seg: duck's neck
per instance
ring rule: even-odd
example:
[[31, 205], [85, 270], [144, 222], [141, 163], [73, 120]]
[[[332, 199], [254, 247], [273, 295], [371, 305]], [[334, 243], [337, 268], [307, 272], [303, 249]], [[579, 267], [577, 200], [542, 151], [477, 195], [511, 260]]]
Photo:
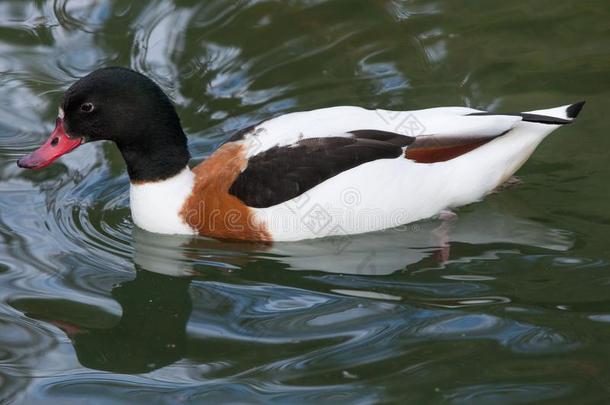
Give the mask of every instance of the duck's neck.
[[151, 232], [169, 234], [191, 234], [195, 232], [184, 221], [182, 209], [192, 192], [194, 184], [194, 175], [190, 170], [188, 166], [190, 155], [188, 150], [186, 137], [176, 117], [175, 120], [155, 121], [156, 125], [151, 125], [141, 132], [129, 138], [129, 142], [116, 142], [119, 149], [126, 163], [131, 185], [130, 190], [130, 204], [133, 221], [139, 227]]
[[133, 221], [137, 226], [150, 232], [168, 234], [194, 234], [194, 230], [186, 223], [184, 208], [186, 200], [190, 197], [194, 186], [195, 176], [187, 166], [183, 166], [181, 171], [173, 176], [162, 180], [146, 182], [131, 182], [130, 191], [130, 204]]
[[173, 134], [172, 136], [160, 136], [156, 134], [150, 134], [139, 141], [128, 144], [116, 143], [125, 161], [130, 179], [131, 183], [142, 183], [157, 182], [171, 178], [181, 173], [187, 165], [190, 158], [185, 135], [180, 128], [180, 133]]

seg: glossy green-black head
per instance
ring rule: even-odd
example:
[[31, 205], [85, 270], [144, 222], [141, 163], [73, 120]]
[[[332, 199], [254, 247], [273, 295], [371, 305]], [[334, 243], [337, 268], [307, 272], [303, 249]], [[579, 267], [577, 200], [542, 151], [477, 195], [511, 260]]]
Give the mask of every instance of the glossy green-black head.
[[61, 103], [55, 129], [48, 141], [32, 154], [21, 159], [18, 163], [21, 167], [34, 168], [45, 167], [60, 156], [71, 151], [83, 143], [104, 140], [108, 140], [117, 144], [127, 164], [128, 171], [132, 181], [153, 181], [170, 177], [183, 169], [187, 165], [189, 157], [186, 138], [181, 126], [179, 118], [170, 100], [154, 82], [145, 76], [130, 69], [118, 67], [111, 67], [97, 70], [82, 78], [71, 86], [65, 93]]

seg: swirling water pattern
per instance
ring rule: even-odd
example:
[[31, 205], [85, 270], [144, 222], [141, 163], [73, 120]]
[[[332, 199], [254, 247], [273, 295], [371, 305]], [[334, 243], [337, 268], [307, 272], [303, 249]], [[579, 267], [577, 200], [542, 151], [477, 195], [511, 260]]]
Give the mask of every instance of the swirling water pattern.
[[[607, 152], [610, 144], [602, 110], [608, 95], [609, 6], [604, 2], [519, 1], [490, 7], [488, 2], [369, 0], [214, 1], [168, 0], [137, 2], [118, 0], [1, 1], [0, 6], [0, 272], [0, 403], [175, 403], [179, 402], [308, 403], [447, 403], [602, 402], [608, 398], [609, 260], [606, 237], [610, 225]], [[277, 114], [339, 104], [406, 109], [438, 105], [459, 105], [508, 110], [589, 100], [579, 122], [549, 137], [520, 173], [522, 183], [458, 211], [459, 219], [447, 222], [432, 220], [346, 240], [322, 240], [267, 246], [153, 235], [133, 227], [128, 206], [128, 182], [118, 150], [110, 144], [89, 144], [41, 172], [22, 171], [15, 166], [16, 157], [34, 149], [50, 131], [62, 91], [79, 77], [96, 68], [111, 65], [131, 66], [155, 79], [174, 100], [189, 137], [195, 164], [235, 131]], [[342, 193], [348, 208], [359, 204], [357, 189]]]

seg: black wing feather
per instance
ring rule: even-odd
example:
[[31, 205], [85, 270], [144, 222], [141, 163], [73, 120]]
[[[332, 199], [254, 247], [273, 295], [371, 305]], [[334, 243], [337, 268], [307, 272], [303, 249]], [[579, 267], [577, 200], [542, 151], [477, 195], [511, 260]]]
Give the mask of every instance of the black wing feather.
[[416, 138], [394, 133], [374, 130], [359, 130], [350, 132], [351, 136], [345, 137], [331, 137], [303, 139], [292, 145], [271, 148], [249, 159], [247, 168], [239, 175], [231, 187], [229, 192], [251, 207], [262, 208], [273, 206], [297, 197], [319, 184], [345, 171], [374, 160], [395, 158], [402, 155], [404, 147], [412, 143]]

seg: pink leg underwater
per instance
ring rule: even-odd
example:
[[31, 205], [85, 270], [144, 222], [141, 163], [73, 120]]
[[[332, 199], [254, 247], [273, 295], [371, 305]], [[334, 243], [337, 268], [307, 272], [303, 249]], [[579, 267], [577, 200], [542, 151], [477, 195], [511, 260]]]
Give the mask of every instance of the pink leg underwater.
[[515, 176], [511, 176], [510, 178], [500, 185], [493, 190], [492, 193], [497, 193], [509, 188], [523, 184], [523, 182], [519, 177]]
[[458, 215], [452, 211], [448, 210], [442, 210], [439, 214], [439, 219], [443, 222], [437, 228], [432, 231], [432, 233], [440, 249], [438, 253], [439, 262], [444, 263], [448, 261], [450, 257], [450, 239], [449, 235], [451, 228], [451, 222], [458, 220]]

